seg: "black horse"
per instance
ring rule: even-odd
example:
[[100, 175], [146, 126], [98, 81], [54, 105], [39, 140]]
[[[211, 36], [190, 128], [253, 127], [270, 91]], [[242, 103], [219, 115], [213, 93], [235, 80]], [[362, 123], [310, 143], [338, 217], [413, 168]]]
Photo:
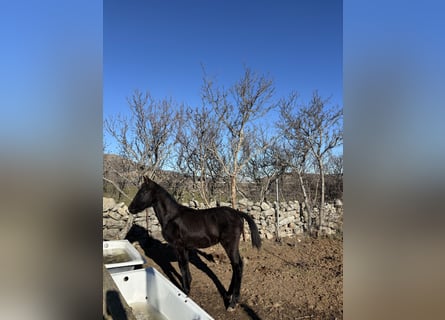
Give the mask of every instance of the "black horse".
[[197, 210], [180, 205], [175, 200], [168, 192], [148, 177], [144, 177], [144, 182], [129, 206], [129, 212], [135, 214], [149, 207], [153, 207], [155, 213], [161, 225], [163, 238], [174, 247], [178, 258], [178, 263], [181, 273], [183, 290], [187, 295], [190, 291], [191, 276], [188, 264], [189, 260], [189, 251], [196, 248], [205, 248], [220, 243], [225, 250], [230, 260], [233, 272], [231, 282], [227, 292], [228, 306], [229, 312], [234, 309], [239, 300], [243, 268], [243, 263], [239, 253], [239, 247], [240, 235], [243, 229], [244, 218], [247, 222], [251, 231], [252, 245], [258, 249], [262, 246], [257, 226], [251, 217], [245, 213], [228, 207], [219, 207], [201, 210]]

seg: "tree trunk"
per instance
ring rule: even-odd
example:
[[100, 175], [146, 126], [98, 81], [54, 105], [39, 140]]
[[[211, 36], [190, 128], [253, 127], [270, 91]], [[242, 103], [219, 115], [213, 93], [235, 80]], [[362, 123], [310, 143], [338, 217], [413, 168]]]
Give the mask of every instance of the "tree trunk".
[[202, 200], [206, 206], [207, 207], [209, 207], [209, 203], [207, 194], [206, 189], [207, 191], [207, 183], [205, 179], [201, 173], [200, 184], [199, 183], [200, 192]]
[[307, 224], [307, 226], [309, 234], [311, 233], [311, 221], [312, 209], [308, 200], [308, 199], [305, 186], [302, 178], [301, 173], [298, 169], [297, 171], [300, 184], [303, 194], [303, 198], [305, 205], [307, 213], [303, 212], [304, 217], [305, 221]]
[[279, 205], [279, 194], [278, 177], [275, 182], [276, 182], [276, 204], [275, 208], [276, 220], [276, 240], [277, 242], [281, 242], [280, 232], [279, 228], [280, 224]]
[[319, 203], [318, 198], [319, 200], [318, 195], [318, 190], [321, 179], [320, 178], [318, 179], [317, 180], [315, 188], [315, 194], [312, 200], [311, 199], [312, 203]]
[[319, 164], [321, 183], [321, 196], [319, 212], [319, 229], [321, 232], [324, 228], [324, 214], [325, 194], [325, 184], [324, 169], [322, 161], [322, 159], [319, 159]]
[[236, 177], [235, 175], [231, 175], [230, 177], [231, 189], [231, 196], [232, 208], [235, 209], [237, 208], [236, 202]]

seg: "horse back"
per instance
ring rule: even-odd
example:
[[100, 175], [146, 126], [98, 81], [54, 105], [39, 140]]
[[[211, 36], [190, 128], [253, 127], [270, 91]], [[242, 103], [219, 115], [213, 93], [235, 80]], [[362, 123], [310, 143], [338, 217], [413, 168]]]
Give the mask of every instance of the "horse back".
[[228, 207], [219, 207], [199, 210], [183, 207], [180, 214], [170, 225], [164, 236], [168, 242], [172, 242], [178, 245], [183, 245], [188, 247], [201, 248], [209, 247], [229, 238], [236, 238], [240, 235], [243, 225], [243, 220], [236, 211]]

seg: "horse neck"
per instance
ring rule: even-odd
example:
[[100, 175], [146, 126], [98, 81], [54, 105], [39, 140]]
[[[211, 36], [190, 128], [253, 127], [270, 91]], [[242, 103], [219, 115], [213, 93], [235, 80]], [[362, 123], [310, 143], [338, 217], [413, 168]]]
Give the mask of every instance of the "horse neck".
[[157, 199], [157, 201], [153, 204], [153, 208], [156, 215], [162, 227], [168, 224], [168, 222], [175, 218], [179, 211], [179, 204], [168, 194], [161, 194]]

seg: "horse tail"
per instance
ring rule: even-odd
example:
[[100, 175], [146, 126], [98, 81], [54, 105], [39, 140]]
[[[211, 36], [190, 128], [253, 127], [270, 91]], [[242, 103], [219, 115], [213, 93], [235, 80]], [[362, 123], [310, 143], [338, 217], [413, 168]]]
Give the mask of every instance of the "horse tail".
[[251, 234], [252, 246], [257, 248], [260, 249], [261, 247], [261, 239], [259, 233], [258, 228], [256, 224], [252, 218], [247, 214], [243, 212], [239, 211], [238, 211], [241, 216], [246, 220], [249, 226]]

